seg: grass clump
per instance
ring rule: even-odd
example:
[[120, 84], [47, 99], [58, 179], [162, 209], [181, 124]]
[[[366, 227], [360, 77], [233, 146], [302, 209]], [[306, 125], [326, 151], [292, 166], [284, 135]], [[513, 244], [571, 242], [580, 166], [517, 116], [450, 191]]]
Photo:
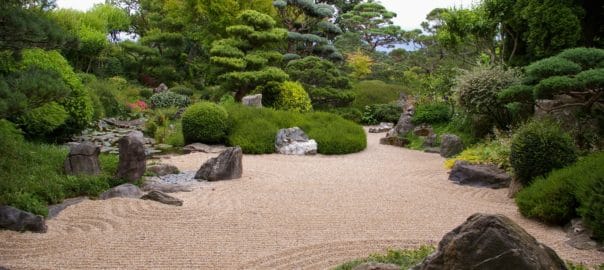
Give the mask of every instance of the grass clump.
[[0, 205], [9, 205], [27, 211], [44, 216], [48, 215], [47, 205], [59, 203], [66, 198], [80, 196], [97, 196], [106, 189], [122, 183], [122, 181], [113, 179], [112, 175], [117, 167], [118, 159], [117, 155], [100, 155], [102, 174], [98, 176], [68, 176], [63, 171], [63, 164], [68, 152], [67, 148], [53, 145], [32, 143], [25, 141], [19, 131], [9, 122], [5, 120], [0, 120]]
[[228, 105], [227, 108], [231, 125], [227, 138], [227, 144], [234, 146], [240, 146], [245, 153], [252, 154], [261, 154], [274, 153], [275, 136], [280, 128], [300, 127], [311, 138], [316, 140], [318, 145], [318, 152], [322, 154], [344, 154], [358, 152], [366, 148], [366, 135], [361, 126], [330, 113], [320, 112], [301, 113], [288, 111], [282, 111], [266, 108], [252, 108], [239, 105]]
[[431, 246], [423, 246], [414, 250], [390, 250], [385, 254], [373, 254], [366, 258], [354, 260], [343, 264], [333, 269], [336, 270], [349, 270], [353, 269], [359, 265], [364, 263], [371, 262], [394, 264], [399, 265], [401, 269], [408, 269], [424, 260], [426, 257], [435, 251], [435, 248]]

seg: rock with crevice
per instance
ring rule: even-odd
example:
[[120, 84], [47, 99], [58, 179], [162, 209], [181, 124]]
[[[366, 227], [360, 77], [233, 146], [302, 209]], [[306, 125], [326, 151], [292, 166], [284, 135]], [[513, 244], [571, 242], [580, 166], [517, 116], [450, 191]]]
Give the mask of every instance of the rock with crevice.
[[447, 270], [463, 269], [484, 270], [506, 270], [510, 269], [527, 270], [556, 270], [567, 269], [564, 262], [560, 258], [551, 248], [538, 242], [521, 227], [508, 218], [502, 215], [474, 214], [464, 223], [445, 235], [439, 243], [437, 251], [426, 258], [423, 262], [412, 268], [412, 270], [434, 270], [438, 269]]
[[40, 233], [44, 233], [47, 231], [47, 227], [45, 223], [44, 217], [37, 215], [9, 206], [0, 206], [0, 229], [4, 229], [22, 232], [27, 231], [35, 232]]
[[477, 187], [484, 187], [496, 189], [509, 187], [512, 178], [505, 171], [492, 164], [471, 164], [465, 161], [458, 160], [455, 163], [449, 175], [449, 180], [453, 181], [461, 185], [467, 185]]
[[143, 136], [142, 132], [134, 131], [121, 138], [118, 142], [119, 146], [119, 161], [118, 165], [117, 178], [124, 179], [133, 182], [141, 178], [144, 174], [146, 170], [146, 154], [144, 146]]
[[243, 154], [240, 147], [229, 147], [218, 156], [210, 159], [202, 165], [195, 175], [195, 179], [212, 181], [238, 179], [242, 177], [242, 160]]
[[293, 127], [279, 130], [276, 136], [275, 141], [275, 148], [277, 153], [288, 155], [313, 155], [317, 153], [318, 147], [316, 141], [311, 139], [305, 134], [303, 130], [298, 127]]
[[99, 196], [99, 199], [106, 200], [106, 199], [117, 198], [136, 198], [136, 199], [140, 198], [143, 194], [143, 193], [139, 187], [132, 184], [126, 183], [128, 184], [123, 184], [112, 188], [106, 191]]
[[64, 168], [66, 173], [72, 175], [97, 175], [101, 173], [99, 162], [100, 147], [97, 146], [91, 143], [74, 143], [70, 145], [70, 149], [67, 157], [64, 162]]
[[151, 200], [159, 202], [164, 204], [177, 206], [181, 206], [183, 205], [183, 201], [179, 199], [161, 192], [161, 191], [154, 190], [141, 197], [141, 199], [146, 200]]

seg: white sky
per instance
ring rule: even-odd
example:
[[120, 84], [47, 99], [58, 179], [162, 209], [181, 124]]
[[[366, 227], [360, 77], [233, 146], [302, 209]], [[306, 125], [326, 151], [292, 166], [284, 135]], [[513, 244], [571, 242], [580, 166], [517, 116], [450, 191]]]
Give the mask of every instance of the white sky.
[[[395, 20], [396, 24], [401, 26], [403, 29], [408, 30], [420, 28], [420, 24], [428, 13], [435, 8], [442, 7], [450, 7], [454, 6], [459, 7], [469, 7], [476, 0], [396, 0], [379, 0], [388, 10], [396, 12], [398, 16]], [[57, 3], [60, 8], [72, 8], [80, 10], [86, 10], [92, 7], [96, 3], [103, 3], [103, 0], [57, 0]]]

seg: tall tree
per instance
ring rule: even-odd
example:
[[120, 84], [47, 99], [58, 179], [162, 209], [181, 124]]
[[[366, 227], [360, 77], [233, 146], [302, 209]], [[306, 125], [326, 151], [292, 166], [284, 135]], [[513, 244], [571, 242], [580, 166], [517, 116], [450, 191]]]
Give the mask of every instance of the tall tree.
[[279, 65], [283, 56], [274, 49], [286, 40], [287, 34], [286, 29], [276, 28], [276, 21], [268, 15], [252, 10], [245, 10], [237, 17], [241, 24], [230, 26], [226, 28], [229, 38], [219, 40], [214, 42], [210, 51], [212, 63], [220, 68], [219, 80], [224, 82], [224, 87], [228, 90], [236, 92], [235, 98], [239, 101], [249, 92], [259, 86], [263, 86], [270, 82], [283, 82], [289, 77], [284, 71], [273, 65]]
[[342, 15], [342, 24], [346, 30], [360, 33], [362, 38], [374, 52], [379, 47], [392, 47], [397, 43], [403, 41], [403, 35], [404, 31], [398, 26], [394, 25], [393, 20], [397, 15], [396, 13], [389, 11], [382, 5], [370, 0], [369, 2], [356, 5], [352, 10]]

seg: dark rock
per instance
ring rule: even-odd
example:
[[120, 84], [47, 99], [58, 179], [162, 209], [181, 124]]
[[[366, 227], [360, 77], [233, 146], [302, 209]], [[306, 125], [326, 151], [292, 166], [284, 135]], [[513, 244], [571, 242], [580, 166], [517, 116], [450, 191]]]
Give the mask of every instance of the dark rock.
[[522, 190], [523, 186], [523, 184], [516, 178], [512, 178], [512, 179], [509, 186], [508, 193], [508, 198], [514, 198], [519, 191]]
[[166, 193], [187, 192], [191, 192], [193, 190], [192, 189], [186, 186], [178, 184], [162, 183], [155, 181], [147, 181], [142, 185], [141, 189], [144, 191], [148, 191], [147, 192], [155, 190], [160, 191]]
[[428, 257], [420, 264], [411, 269], [416, 270], [433, 270], [440, 269], [447, 270], [462, 269], [485, 270], [506, 270], [510, 269], [521, 270], [549, 270], [566, 269], [565, 264], [551, 248], [539, 243], [521, 227], [503, 215], [474, 214], [468, 218], [466, 222], [445, 235], [439, 244], [436, 252]]
[[101, 173], [99, 162], [100, 147], [90, 143], [80, 143], [78, 144], [71, 144], [69, 153], [67, 157], [64, 162], [64, 169], [67, 174], [76, 175], [80, 174], [91, 175], [97, 175]]
[[275, 148], [277, 153], [288, 155], [313, 155], [317, 153], [317, 144], [315, 140], [309, 139], [307, 135], [301, 129], [297, 127], [282, 129], [278, 131], [275, 140]]
[[168, 87], [163, 83], [161, 83], [158, 87], [154, 88], [153, 92], [155, 93], [159, 93], [168, 91]]
[[136, 199], [140, 198], [143, 194], [143, 193], [140, 189], [140, 188], [132, 184], [123, 184], [118, 186], [117, 186], [110, 189], [106, 191], [99, 196], [99, 199], [106, 200], [106, 199], [115, 198], [136, 198]]
[[164, 176], [170, 174], [177, 174], [180, 172], [178, 168], [176, 166], [168, 164], [156, 164], [158, 165], [153, 165], [146, 169], [148, 170], [148, 171], [153, 173], [158, 176]]
[[258, 94], [254, 95], [250, 95], [243, 97], [241, 101], [243, 105], [253, 107], [262, 107], [262, 94]]
[[434, 134], [432, 127], [428, 125], [422, 124], [421, 126], [415, 127], [413, 131], [414, 135], [424, 137], [430, 136], [430, 135]]
[[438, 135], [434, 133], [432, 133], [424, 138], [424, 143], [423, 141], [422, 147], [427, 148], [433, 147], [437, 146]]
[[73, 198], [65, 199], [62, 203], [48, 206], [49, 213], [47, 218], [51, 219], [57, 216], [58, 216], [59, 213], [65, 209], [70, 206], [75, 205], [89, 198], [86, 197], [75, 197], [77, 198]]
[[424, 152], [428, 153], [439, 154], [440, 154], [440, 148], [438, 147], [428, 147], [424, 149]]
[[394, 136], [396, 137], [385, 137], [380, 139], [380, 144], [386, 145], [390, 145], [394, 146], [403, 147], [410, 143], [409, 142], [407, 139], [398, 137]]
[[146, 155], [143, 140], [143, 136], [141, 132], [134, 131], [123, 137], [118, 141], [119, 147], [119, 162], [117, 176], [119, 178], [128, 180], [133, 182], [141, 178], [145, 172], [146, 168]]
[[47, 229], [44, 218], [41, 216], [37, 215], [9, 206], [0, 206], [0, 228], [5, 229], [22, 232], [25, 231], [30, 231], [40, 233], [45, 233]]
[[194, 178], [200, 180], [206, 180], [211, 181], [224, 180], [237, 179], [242, 177], [242, 158], [243, 154], [240, 147], [229, 147], [217, 157], [212, 158], [205, 162], [197, 172]]
[[512, 178], [503, 170], [499, 169], [496, 165], [476, 164], [476, 165], [463, 161], [456, 161], [449, 175], [449, 180], [457, 182], [459, 184], [480, 187], [486, 187], [495, 189], [509, 187]]
[[374, 262], [369, 262], [358, 265], [357, 267], [353, 268], [353, 270], [399, 270], [402, 268], [401, 267], [395, 264], [390, 264]]
[[151, 200], [170, 205], [181, 206], [183, 205], [183, 201], [177, 198], [171, 196], [159, 191], [154, 190], [145, 195], [140, 198], [146, 200]]
[[220, 153], [222, 152], [227, 148], [221, 145], [212, 145], [212, 146], [201, 143], [192, 143], [194, 144], [190, 144], [183, 147], [183, 151], [185, 154], [197, 152], [210, 153]]
[[403, 113], [399, 119], [396, 125], [388, 132], [387, 137], [403, 137], [407, 135], [408, 133], [413, 131], [415, 127], [412, 122], [412, 114], [407, 113]]
[[369, 128], [368, 132], [371, 133], [381, 133], [390, 131], [394, 126], [392, 123], [383, 122], [378, 126]]
[[448, 158], [456, 155], [463, 151], [464, 146], [462, 141], [458, 136], [451, 134], [443, 134], [441, 137], [441, 156], [444, 157]]

